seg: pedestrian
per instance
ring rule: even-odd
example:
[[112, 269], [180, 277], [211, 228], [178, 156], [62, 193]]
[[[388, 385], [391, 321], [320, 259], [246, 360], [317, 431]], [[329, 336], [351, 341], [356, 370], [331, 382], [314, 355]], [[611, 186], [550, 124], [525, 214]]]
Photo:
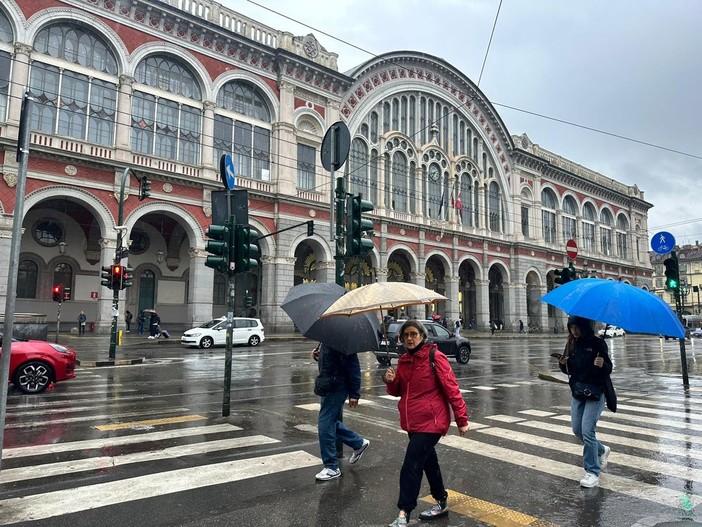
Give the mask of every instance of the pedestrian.
[[324, 467], [315, 477], [320, 481], [326, 481], [337, 478], [341, 475], [336, 444], [338, 440], [349, 446], [354, 450], [349, 460], [349, 464], [356, 464], [360, 459], [371, 442], [345, 426], [340, 418], [347, 396], [350, 408], [356, 408], [360, 399], [361, 377], [360, 363], [356, 354], [345, 354], [325, 344], [320, 344], [313, 352], [313, 358], [318, 361], [319, 374], [315, 382], [315, 393], [321, 397], [321, 402], [318, 419], [318, 435], [321, 455]]
[[87, 319], [86, 315], [85, 315], [84, 311], [80, 311], [80, 313], [78, 317], [79, 331], [79, 335], [83, 335], [85, 334], [85, 330]]
[[143, 310], [140, 310], [137, 317], [137, 331], [139, 335], [143, 335], [144, 331], [145, 316]]
[[461, 324], [459, 319], [457, 319], [454, 324], [454, 329], [455, 335], [456, 337], [460, 337]]
[[129, 333], [130, 331], [131, 322], [133, 318], [132, 314], [128, 309], [125, 314], [126, 332]]
[[490, 324], [491, 336], [494, 336], [497, 325], [495, 321], [494, 320], [490, 320]]
[[524, 323], [520, 318], [519, 323], [519, 333], [521, 334], [525, 333], [524, 327]]
[[444, 485], [435, 447], [441, 437], [449, 431], [452, 410], [460, 435], [464, 436], [468, 430], [468, 413], [454, 373], [445, 355], [432, 343], [427, 342], [428, 334], [426, 328], [418, 320], [408, 320], [400, 329], [401, 340], [407, 352], [398, 359], [397, 370], [389, 367], [383, 376], [387, 393], [393, 396], [399, 396], [400, 427], [408, 433], [409, 441], [400, 475], [400, 490], [397, 504], [399, 514], [389, 527], [399, 527], [408, 525], [412, 511], [416, 508], [422, 480], [422, 473], [426, 474], [432, 496], [437, 503], [419, 515], [420, 520], [430, 520], [448, 515], [447, 499], [448, 495]]
[[605, 383], [612, 370], [612, 363], [608, 355], [608, 349], [604, 339], [595, 336], [593, 321], [582, 317], [569, 317], [568, 322], [569, 335], [564, 353], [558, 357], [560, 369], [569, 376], [569, 383], [571, 391], [571, 424], [573, 433], [583, 444], [583, 466], [586, 473], [580, 481], [580, 487], [591, 488], [598, 485], [600, 473], [606, 467], [611, 448], [603, 445], [596, 439], [596, 426], [605, 404]]
[[160, 329], [159, 325], [161, 320], [157, 313], [155, 311], [151, 313], [150, 324], [150, 334], [149, 339], [157, 339], [160, 335]]

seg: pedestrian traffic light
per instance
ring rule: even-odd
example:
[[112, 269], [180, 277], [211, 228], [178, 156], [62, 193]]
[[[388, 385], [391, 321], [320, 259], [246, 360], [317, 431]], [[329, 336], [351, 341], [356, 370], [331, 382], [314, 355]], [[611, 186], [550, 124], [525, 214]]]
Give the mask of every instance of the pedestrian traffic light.
[[122, 288], [124, 289], [133, 286], [133, 280], [134, 276], [133, 272], [133, 268], [127, 266], [123, 266], [123, 275]]
[[665, 269], [665, 275], [666, 279], [665, 284], [666, 289], [675, 291], [679, 290], [680, 284], [678, 260], [675, 251], [672, 251], [670, 257], [663, 261]]
[[259, 248], [254, 242], [260, 237], [260, 233], [255, 229], [250, 226], [237, 224], [235, 228], [234, 255], [235, 273], [241, 273], [250, 271], [258, 267]]
[[142, 201], [148, 197], [150, 197], [151, 189], [151, 183], [146, 175], [139, 179], [139, 200]]
[[[571, 276], [570, 269], [566, 267], [567, 268], [558, 269], [554, 270], [554, 276], [555, 274], [554, 283], [557, 285], [562, 285], [567, 283], [571, 280]], [[574, 274], [574, 268], [573, 271]]]
[[108, 289], [112, 289], [112, 266], [102, 266], [101, 268], [102, 272], [101, 277], [101, 285], [107, 287]]
[[111, 289], [114, 291], [120, 291], [123, 287], [123, 283], [124, 275], [123, 277], [124, 267], [120, 264], [113, 264], [112, 267], [111, 283], [112, 285]]
[[64, 289], [63, 287], [63, 291], [62, 295], [63, 301], [69, 301], [71, 298], [71, 288], [67, 287], [65, 287]]
[[374, 211], [374, 203], [362, 199], [361, 194], [354, 196], [348, 196], [346, 204], [346, 256], [359, 256], [373, 249], [374, 245], [371, 235], [374, 227], [373, 221], [367, 218], [363, 218], [363, 212]]
[[52, 289], [52, 298], [54, 302], [62, 302], [63, 298], [63, 287], [59, 285], [55, 285]]
[[207, 240], [206, 248], [207, 252], [212, 253], [206, 257], [205, 265], [206, 266], [224, 273], [228, 272], [230, 267], [230, 244], [234, 242], [230, 238], [231, 231], [229, 223], [222, 225], [210, 225], [206, 232], [206, 236], [211, 239]]

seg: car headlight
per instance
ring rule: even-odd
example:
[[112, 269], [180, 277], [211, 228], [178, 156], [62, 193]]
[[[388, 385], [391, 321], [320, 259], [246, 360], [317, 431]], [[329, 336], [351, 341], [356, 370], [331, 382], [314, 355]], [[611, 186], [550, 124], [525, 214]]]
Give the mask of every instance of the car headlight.
[[195, 332], [197, 333], [189, 333], [184, 336], [188, 337], [198, 337], [202, 334], [199, 332]]
[[49, 343], [50, 346], [56, 351], [60, 353], [69, 354], [70, 354], [70, 350], [63, 346], [58, 344], [53, 343]]

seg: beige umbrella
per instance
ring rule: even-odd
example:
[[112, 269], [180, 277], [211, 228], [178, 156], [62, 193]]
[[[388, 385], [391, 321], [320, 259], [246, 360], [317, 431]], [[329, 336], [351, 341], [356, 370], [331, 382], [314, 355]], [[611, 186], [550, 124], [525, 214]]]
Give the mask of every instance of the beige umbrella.
[[448, 298], [429, 289], [409, 283], [401, 282], [376, 282], [356, 289], [347, 293], [336, 301], [322, 314], [320, 318], [339, 315], [351, 315], [376, 310], [388, 310], [406, 306], [429, 304], [439, 301], [448, 300]]

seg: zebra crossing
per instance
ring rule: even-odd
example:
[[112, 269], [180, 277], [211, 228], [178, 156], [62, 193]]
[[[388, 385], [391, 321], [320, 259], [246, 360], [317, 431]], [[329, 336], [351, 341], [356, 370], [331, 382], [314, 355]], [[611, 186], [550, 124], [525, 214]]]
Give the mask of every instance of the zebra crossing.
[[[9, 401], [5, 434], [17, 433], [20, 441], [5, 446], [0, 477], [0, 526], [49, 519], [68, 514], [182, 493], [305, 470], [308, 478], [321, 464], [314, 435], [318, 402], [313, 396], [294, 406], [288, 417], [306, 440], [288, 441], [283, 434], [258, 433], [228, 422], [217, 422], [215, 412], [202, 412], [179, 401], [156, 396], [127, 412], [123, 402], [138, 403], [144, 396], [122, 386], [120, 400], [97, 404], [94, 393], [111, 393], [95, 383], [103, 380], [88, 371], [81, 369], [71, 392], [35, 406], [24, 397]], [[683, 501], [691, 512], [702, 500], [702, 495], [694, 491], [702, 482], [702, 401], [693, 389], [693, 397], [671, 394], [649, 394], [621, 391], [618, 413], [604, 412], [598, 426], [598, 438], [612, 448], [609, 465], [600, 482], [601, 489], [661, 507], [662, 512], [679, 509]], [[568, 481], [575, 487], [582, 476], [581, 460], [582, 448], [572, 436], [568, 406], [517, 408], [507, 413], [480, 414], [481, 402], [496, 392], [548, 385], [547, 381], [516, 381], [462, 387], [471, 412], [471, 430], [466, 438], [450, 433], [439, 442], [449, 458], [469, 453], [476, 467], [482, 459], [501, 463], [516, 470]], [[395, 438], [400, 432], [395, 397], [378, 394], [362, 397], [358, 410], [345, 412], [345, 421], [383, 447], [403, 452], [404, 442]], [[34, 428], [69, 427], [77, 429], [71, 440], [33, 444], [21, 441]], [[121, 472], [119, 477], [101, 477], [129, 467], [140, 467], [135, 474]], [[383, 457], [379, 452], [365, 457], [363, 463], [373, 463], [373, 456]], [[48, 479], [57, 483], [66, 478], [66, 484], [41, 485]], [[81, 474], [98, 476], [80, 480]], [[451, 492], [462, 493], [463, 489], [451, 488]]]

